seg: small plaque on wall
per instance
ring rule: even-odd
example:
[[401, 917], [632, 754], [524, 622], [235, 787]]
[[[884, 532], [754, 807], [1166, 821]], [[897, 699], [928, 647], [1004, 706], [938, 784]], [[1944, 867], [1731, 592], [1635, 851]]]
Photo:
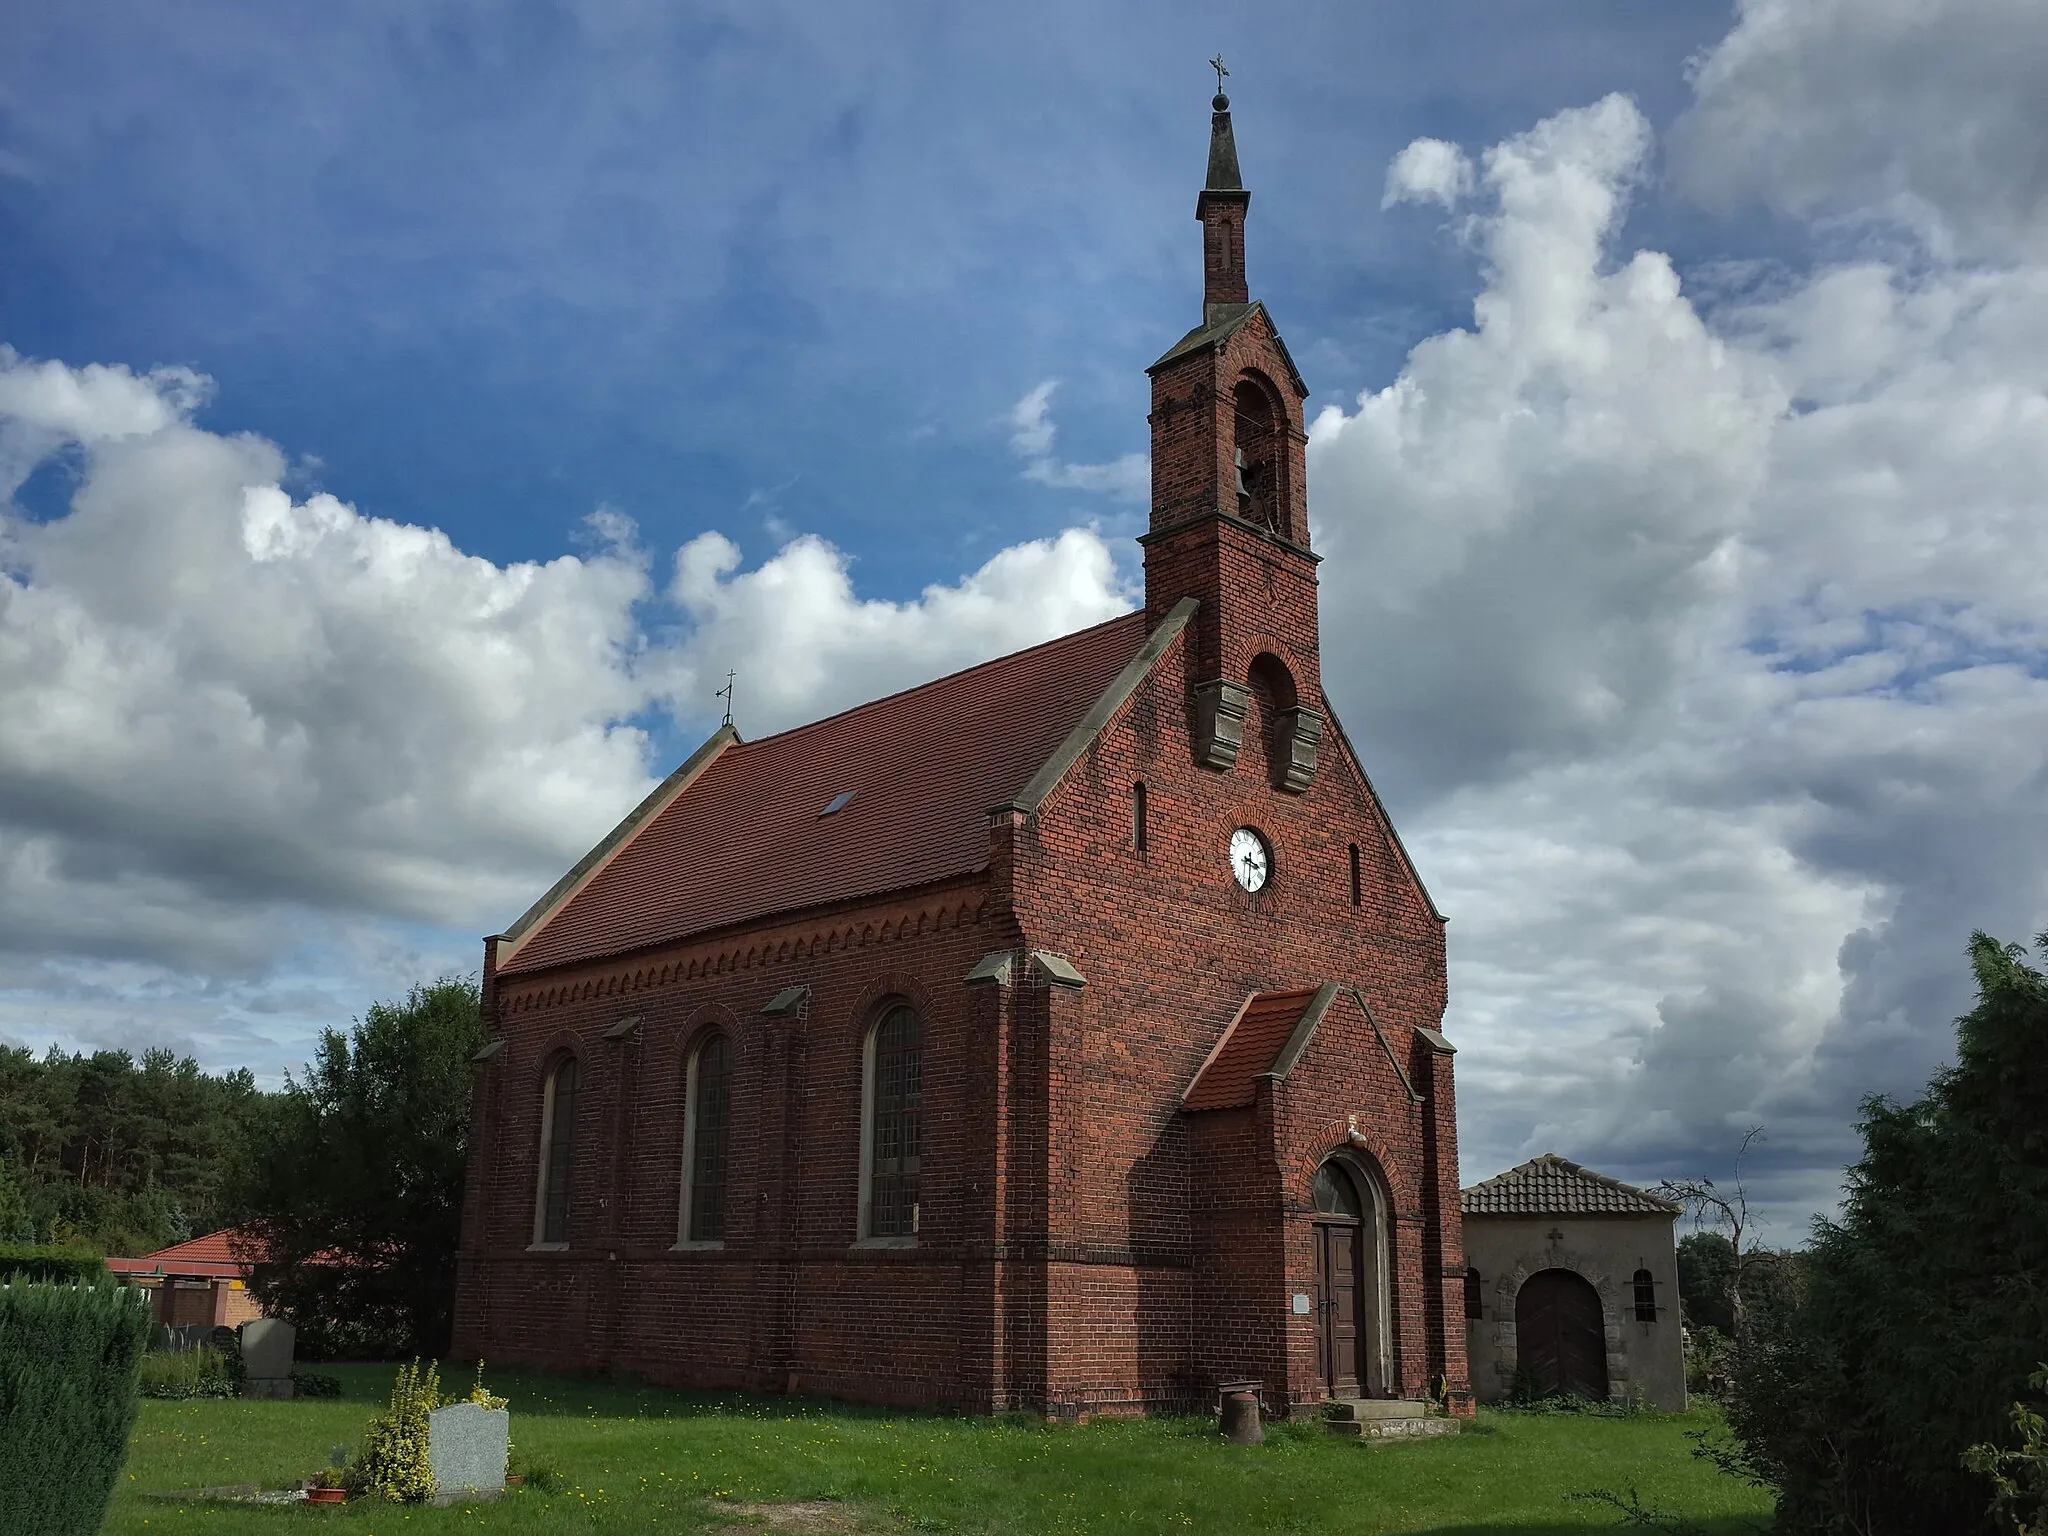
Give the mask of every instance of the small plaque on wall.
[[1311, 1299], [1307, 1294], [1295, 1293], [1292, 1298], [1292, 1310], [1295, 1315], [1308, 1315], [1311, 1310]]

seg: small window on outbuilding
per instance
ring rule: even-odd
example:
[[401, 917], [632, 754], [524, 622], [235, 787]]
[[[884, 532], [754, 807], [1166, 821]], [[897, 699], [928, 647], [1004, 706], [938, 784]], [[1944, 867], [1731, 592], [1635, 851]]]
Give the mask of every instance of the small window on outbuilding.
[[1634, 1310], [1636, 1321], [1653, 1324], [1657, 1319], [1658, 1311], [1654, 1278], [1649, 1270], [1639, 1268], [1633, 1275]]
[[1483, 1320], [1483, 1298], [1481, 1274], [1476, 1267], [1468, 1267], [1464, 1275], [1464, 1306], [1465, 1316], [1468, 1321]]

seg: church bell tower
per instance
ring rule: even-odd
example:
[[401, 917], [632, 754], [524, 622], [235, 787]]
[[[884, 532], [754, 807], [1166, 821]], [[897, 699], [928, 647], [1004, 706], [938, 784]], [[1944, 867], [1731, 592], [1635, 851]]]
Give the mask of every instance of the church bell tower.
[[[1203, 320], [1152, 366], [1152, 488], [1150, 528], [1143, 538], [1148, 616], [1155, 625], [1183, 597], [1200, 600], [1189, 633], [1190, 705], [1197, 759], [1217, 772], [1263, 770], [1277, 790], [1301, 794], [1313, 780], [1326, 711], [1321, 690], [1315, 554], [1309, 548], [1305, 470], [1304, 384], [1263, 303], [1250, 299], [1245, 266], [1245, 226], [1250, 197], [1242, 182], [1228, 97], [1220, 91], [1223, 70], [1218, 59], [1207, 175], [1195, 209], [1203, 228]], [[1247, 720], [1255, 715], [1266, 763], [1239, 764]]]

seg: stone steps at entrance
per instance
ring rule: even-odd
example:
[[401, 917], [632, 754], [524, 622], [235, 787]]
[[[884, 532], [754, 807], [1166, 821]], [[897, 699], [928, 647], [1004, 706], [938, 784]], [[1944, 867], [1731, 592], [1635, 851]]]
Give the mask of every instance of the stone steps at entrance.
[[1332, 1433], [1356, 1437], [1370, 1441], [1408, 1439], [1459, 1433], [1460, 1426], [1458, 1420], [1431, 1413], [1429, 1405], [1422, 1401], [1359, 1399], [1338, 1399], [1325, 1404], [1326, 1428]]

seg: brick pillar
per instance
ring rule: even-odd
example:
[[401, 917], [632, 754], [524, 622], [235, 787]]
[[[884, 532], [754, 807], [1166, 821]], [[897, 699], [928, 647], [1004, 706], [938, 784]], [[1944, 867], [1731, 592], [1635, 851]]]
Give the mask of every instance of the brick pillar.
[[1467, 1265], [1463, 1247], [1453, 1063], [1454, 1048], [1440, 1032], [1417, 1031], [1415, 1068], [1418, 1086], [1426, 1097], [1423, 1108], [1425, 1196], [1429, 1209], [1431, 1258], [1438, 1282], [1430, 1290], [1434, 1302], [1432, 1372], [1446, 1381], [1452, 1410], [1462, 1415], [1473, 1412], [1464, 1303], [1464, 1278]]
[[598, 1237], [604, 1264], [594, 1282], [595, 1315], [590, 1322], [592, 1358], [616, 1367], [621, 1343], [633, 1335], [623, 1314], [631, 1303], [621, 1279], [618, 1256], [627, 1217], [626, 1206], [631, 1183], [627, 1150], [634, 1138], [643, 1035], [637, 1019], [625, 1019], [605, 1031], [605, 1063], [610, 1092]]
[[1027, 975], [1018, 975], [1012, 991], [1008, 1054], [1008, 1161], [1004, 1173], [1002, 1306], [1006, 1389], [1012, 1406], [1044, 1408], [1048, 1391], [1048, 1314], [1047, 1259], [1050, 1236], [1051, 1143], [1048, 1092], [1051, 989], [1029, 985]]
[[763, 1017], [757, 1038], [760, 1055], [759, 1091], [755, 1106], [759, 1152], [754, 1208], [757, 1261], [753, 1294], [748, 1385], [755, 1391], [782, 1391], [787, 1385], [791, 1344], [792, 1287], [796, 1284], [785, 1240], [789, 1192], [783, 1176], [794, 1128], [790, 1121], [789, 1037], [783, 1022]]
[[982, 1128], [982, 1136], [968, 1143], [967, 1212], [961, 1236], [965, 1259], [962, 1269], [962, 1377], [970, 1411], [1001, 1412], [1007, 1406], [1010, 1389], [1004, 1293], [1009, 1257], [1004, 1241], [1007, 1225], [1007, 1172], [1010, 1161], [1010, 1032], [1017, 951], [996, 951], [986, 956], [966, 977], [965, 1095], [970, 1122]]

